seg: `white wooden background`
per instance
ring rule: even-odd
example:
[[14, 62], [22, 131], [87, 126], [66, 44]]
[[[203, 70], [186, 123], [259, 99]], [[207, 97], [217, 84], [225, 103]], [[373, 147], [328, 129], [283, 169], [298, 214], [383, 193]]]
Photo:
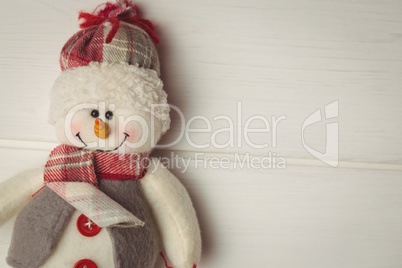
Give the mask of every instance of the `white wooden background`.
[[[201, 1], [187, 0], [139, 0], [138, 4], [146, 17], [159, 26], [157, 30], [161, 40], [159, 47], [164, 79], [170, 102], [180, 108], [188, 119], [199, 114], [210, 119], [220, 114], [236, 118], [237, 102], [241, 100], [244, 120], [256, 114], [266, 117], [285, 115], [287, 119], [279, 124], [277, 148], [254, 149], [244, 143], [241, 147], [194, 149], [184, 138], [173, 147], [157, 151], [156, 155], [174, 154], [185, 157], [192, 156], [198, 151], [205, 152], [204, 156], [233, 156], [235, 152], [263, 157], [270, 151], [286, 159], [286, 169], [218, 169], [195, 167], [195, 161], [184, 174], [180, 168], [172, 170], [188, 189], [198, 213], [203, 235], [204, 246], [201, 267], [215, 268], [232, 267], [317, 268], [402, 268], [402, 0], [248, 0], [205, 0]], [[21, 0], [0, 2], [0, 182], [25, 169], [43, 165], [50, 150], [56, 141], [52, 127], [47, 122], [49, 89], [60, 72], [58, 62], [59, 52], [68, 38], [78, 30], [77, 10], [92, 11], [100, 2], [96, 0]], [[301, 140], [301, 125], [308, 115], [334, 101], [339, 102], [339, 167], [333, 168], [321, 163], [304, 150]], [[325, 146], [325, 122], [310, 127], [306, 132], [306, 143], [322, 151]], [[7, 267], [4, 260], [10, 239], [13, 220], [0, 228], [0, 267]], [[163, 141], [173, 140], [178, 134], [180, 126], [178, 118], [174, 116], [172, 129]], [[271, 142], [272, 134], [261, 133], [252, 135], [254, 143]], [[210, 134], [194, 135], [193, 140], [200, 144], [209, 140]], [[213, 130], [228, 126], [216, 120], [212, 125]], [[234, 126], [245, 125], [243, 121]], [[221, 141], [228, 137], [222, 134]]]

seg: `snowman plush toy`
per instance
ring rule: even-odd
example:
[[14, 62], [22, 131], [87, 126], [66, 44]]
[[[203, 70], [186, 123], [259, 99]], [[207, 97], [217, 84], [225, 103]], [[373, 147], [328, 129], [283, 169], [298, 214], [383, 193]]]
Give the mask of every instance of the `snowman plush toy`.
[[137, 7], [126, 0], [103, 4], [92, 13], [80, 13], [82, 30], [71, 37], [62, 49], [60, 60], [62, 72], [52, 88], [51, 97], [50, 121], [55, 127], [57, 137], [61, 144], [52, 151], [44, 168], [24, 172], [0, 185], [0, 223], [4, 223], [18, 211], [7, 259], [7, 263], [12, 267], [23, 268], [49, 267], [58, 268], [153, 268], [164, 258], [166, 267], [170, 265], [175, 268], [194, 268], [200, 260], [201, 242], [199, 226], [192, 203], [184, 187], [158, 160], [149, 156], [156, 143], [169, 128], [170, 122], [167, 98], [160, 76], [159, 58], [154, 44], [159, 42], [151, 22], [140, 17]]

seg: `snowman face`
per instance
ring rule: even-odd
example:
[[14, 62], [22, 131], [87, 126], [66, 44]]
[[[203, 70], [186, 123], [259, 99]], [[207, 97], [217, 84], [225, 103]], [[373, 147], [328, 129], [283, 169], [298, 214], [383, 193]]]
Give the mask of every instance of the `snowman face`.
[[61, 143], [67, 144], [90, 150], [114, 153], [132, 153], [147, 152], [151, 150], [155, 145], [161, 136], [162, 132], [162, 124], [149, 113], [125, 108], [119, 108], [112, 104], [106, 105], [96, 105], [94, 104], [90, 107], [82, 108], [59, 119], [55, 122], [56, 134]]

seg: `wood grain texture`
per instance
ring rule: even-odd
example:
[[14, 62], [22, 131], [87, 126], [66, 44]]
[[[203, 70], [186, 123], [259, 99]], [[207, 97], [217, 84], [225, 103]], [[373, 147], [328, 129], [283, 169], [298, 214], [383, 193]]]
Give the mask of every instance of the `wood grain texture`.
[[[331, 268], [344, 267], [398, 267], [402, 265], [400, 250], [402, 246], [402, 214], [401, 210], [402, 172], [331, 168], [291, 167], [282, 170], [232, 169], [219, 169], [205, 168], [193, 161], [185, 172], [181, 169], [172, 169], [173, 173], [179, 178], [189, 191], [200, 220], [204, 245], [203, 259], [199, 267], [287, 267]], [[0, 162], [0, 170], [8, 170], [7, 176], [20, 170], [20, 161], [13, 161], [23, 154], [22, 160], [31, 159], [31, 164], [39, 165], [47, 152], [2, 150], [0, 155], [8, 155], [10, 160]], [[11, 235], [12, 221], [0, 229], [0, 257], [5, 257]], [[3, 258], [0, 263], [0, 267], [6, 267]]]
[[[400, 1], [388, 1], [384, 3], [376, 1], [251, 1], [246, 4], [239, 1], [197, 1], [186, 2], [177, 0], [141, 3], [147, 16], [156, 22], [162, 42], [160, 46], [163, 76], [170, 102], [182, 110], [187, 120], [196, 115], [202, 115], [212, 120], [216, 115], [228, 115], [235, 119], [237, 102], [242, 100], [244, 119], [257, 114], [267, 117], [284, 115], [288, 118], [278, 126], [278, 146], [271, 150], [288, 157], [311, 157], [304, 149], [301, 143], [301, 124], [311, 113], [329, 103], [338, 100], [340, 117], [340, 158], [346, 160], [401, 163], [402, 129], [400, 122], [402, 94], [401, 86], [402, 58], [401, 46], [402, 26], [401, 16], [402, 5]], [[41, 141], [55, 141], [52, 127], [47, 124], [48, 94], [53, 82], [59, 73], [58, 60], [59, 51], [67, 39], [78, 30], [77, 10], [91, 10], [97, 0], [60, 2], [44, 1], [31, 1], [9, 2], [2, 10], [1, 22], [0, 77], [3, 85], [1, 89], [4, 98], [0, 110], [0, 123], [3, 127], [0, 138]], [[318, 125], [306, 134], [306, 139], [315, 146], [322, 149], [325, 145], [323, 126]], [[239, 151], [260, 154], [265, 152], [248, 146], [220, 149], [210, 146], [207, 151]], [[181, 126], [178, 120], [174, 120], [171, 130], [165, 140], [173, 140], [178, 136]], [[271, 137], [268, 133], [253, 136], [254, 143], [259, 144], [269, 142]], [[23, 15], [17, 23], [7, 23], [14, 20], [14, 13], [6, 11], [20, 8], [24, 6]], [[182, 139], [173, 149], [194, 150], [186, 140]], [[224, 122], [217, 121], [212, 124], [213, 130], [224, 127]], [[206, 134], [199, 138], [209, 141], [211, 137]], [[220, 140], [227, 140], [226, 134], [221, 134]], [[245, 121], [233, 123], [244, 125]]]
[[[398, 0], [381, 1], [367, 0], [305, 0], [195, 1], [171, 0], [137, 1], [145, 16], [155, 22], [161, 41], [159, 48], [162, 65], [162, 78], [171, 103], [180, 108], [187, 122], [194, 116], [204, 116], [210, 120], [212, 132], [229, 126], [226, 121], [212, 119], [223, 114], [233, 119], [234, 128], [243, 127], [251, 116], [260, 115], [272, 122], [271, 116], [287, 116], [277, 125], [277, 146], [273, 147], [273, 133], [256, 133], [249, 135], [255, 144], [269, 143], [269, 147], [262, 149], [251, 148], [243, 139], [242, 144], [224, 148], [212, 146], [202, 149], [195, 148], [184, 138], [170, 148], [158, 151], [156, 155], [168, 157], [170, 150], [183, 157], [202, 152], [209, 156], [220, 157], [237, 153], [265, 156], [270, 152], [289, 160], [285, 169], [199, 168], [192, 161], [184, 174], [180, 168], [173, 171], [188, 188], [199, 215], [205, 243], [201, 267], [239, 267], [318, 268], [359, 267], [393, 268], [402, 266], [401, 193], [402, 137], [402, 2]], [[77, 11], [90, 11], [101, 2], [93, 0], [77, 1], [21, 0], [0, 3], [0, 148], [0, 182], [23, 170], [44, 164], [49, 151], [29, 150], [37, 142], [57, 142], [53, 129], [47, 122], [50, 88], [60, 72], [58, 58], [62, 45], [78, 30]], [[352, 164], [343, 168], [318, 167], [310, 161], [315, 158], [304, 149], [301, 138], [302, 123], [315, 111], [334, 101], [339, 101], [339, 117], [311, 125], [305, 132], [305, 143], [322, 152], [326, 144], [326, 123], [339, 122], [339, 159]], [[12, 229], [11, 222], [0, 228], [0, 267], [7, 267], [4, 261]], [[178, 115], [172, 112], [172, 128], [163, 139], [163, 143], [175, 140], [182, 128]], [[198, 144], [211, 143], [211, 134], [191, 134], [192, 141]], [[216, 139], [221, 145], [229, 139], [228, 133], [220, 133]], [[242, 120], [238, 120], [238, 101], [242, 104]], [[199, 120], [193, 123], [193, 127], [205, 128], [205, 124]], [[382, 163], [385, 170], [368, 169]], [[255, 121], [251, 127], [262, 127], [261, 122]], [[47, 148], [38, 143], [37, 148]]]

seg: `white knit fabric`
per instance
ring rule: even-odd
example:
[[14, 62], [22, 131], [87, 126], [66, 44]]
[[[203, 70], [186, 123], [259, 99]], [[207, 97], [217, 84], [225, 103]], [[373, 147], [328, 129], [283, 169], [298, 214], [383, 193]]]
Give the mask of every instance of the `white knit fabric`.
[[93, 62], [86, 66], [73, 68], [63, 71], [56, 81], [52, 89], [51, 96], [51, 103], [49, 119], [50, 123], [54, 124], [58, 118], [64, 117], [70, 109], [80, 104], [90, 103], [95, 104], [102, 102], [107, 102], [121, 108], [128, 108], [139, 111], [143, 111], [151, 113], [156, 119], [161, 121], [163, 126], [162, 130], [164, 134], [170, 127], [169, 107], [167, 103], [167, 95], [163, 88], [163, 83], [156, 71], [122, 63]]

